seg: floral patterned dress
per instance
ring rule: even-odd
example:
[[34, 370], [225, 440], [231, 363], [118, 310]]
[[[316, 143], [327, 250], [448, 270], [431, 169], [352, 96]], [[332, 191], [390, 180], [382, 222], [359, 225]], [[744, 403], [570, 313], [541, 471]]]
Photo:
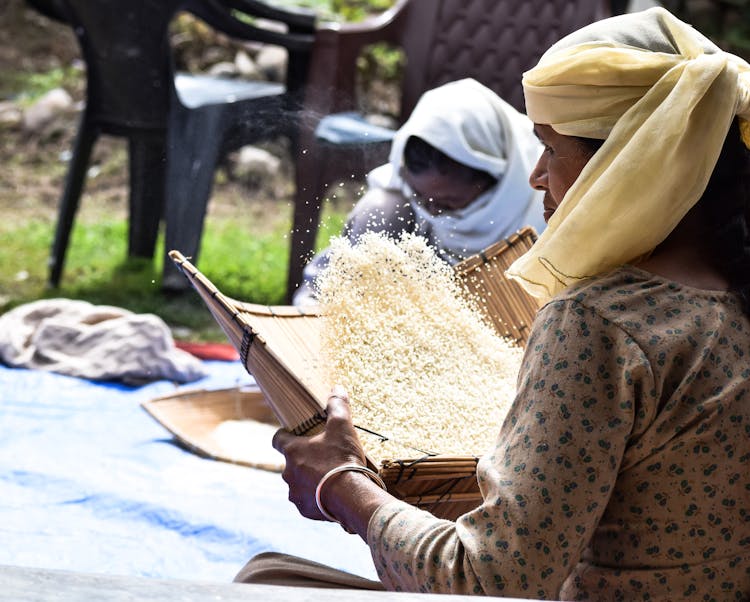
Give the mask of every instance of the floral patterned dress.
[[499, 434], [495, 448], [481, 459], [477, 472], [484, 503], [455, 522], [441, 520], [402, 502], [387, 503], [370, 519], [368, 540], [380, 579], [389, 590], [444, 592], [572, 600], [746, 600], [750, 598], [750, 324], [733, 294], [694, 289], [627, 266], [569, 289], [542, 308], [536, 318], [519, 377], [518, 394]]

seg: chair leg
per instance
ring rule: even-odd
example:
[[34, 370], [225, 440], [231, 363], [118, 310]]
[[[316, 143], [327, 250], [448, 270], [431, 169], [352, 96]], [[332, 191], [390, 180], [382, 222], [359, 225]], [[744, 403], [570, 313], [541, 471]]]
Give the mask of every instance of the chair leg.
[[153, 258], [158, 237], [159, 225], [163, 215], [165, 200], [166, 160], [166, 132], [135, 133], [129, 137], [129, 169], [130, 175], [128, 256]]
[[[195, 264], [198, 258], [206, 211], [213, 184], [215, 167], [219, 156], [223, 135], [223, 109], [219, 107], [205, 107], [201, 109], [187, 110], [181, 109], [174, 112], [169, 126], [165, 218], [165, 251], [178, 250]], [[178, 292], [190, 288], [189, 281], [182, 275], [169, 258], [165, 256], [162, 283], [162, 290]]]
[[344, 149], [336, 148], [332, 149], [316, 141], [312, 132], [304, 134], [300, 148], [309, 149], [307, 153], [295, 153], [296, 187], [294, 209], [294, 216], [287, 287], [287, 302], [291, 302], [292, 296], [301, 282], [303, 269], [312, 256], [318, 231], [322, 204], [326, 196], [326, 187], [344, 174], [352, 174], [359, 178], [364, 178], [368, 170], [388, 161], [390, 143], [378, 143]]
[[[325, 158], [312, 159], [311, 153], [304, 153], [296, 152], [295, 175], [296, 185], [286, 293], [286, 302], [290, 304], [294, 293], [302, 281], [302, 275], [304, 267], [310, 260], [313, 254], [318, 230], [323, 198], [322, 185], [323, 178], [319, 168], [326, 163]], [[324, 154], [325, 150], [318, 147], [315, 155]], [[310, 144], [306, 148], [314, 148]]]
[[48, 264], [49, 268], [48, 284], [55, 288], [59, 286], [64, 265], [66, 253], [75, 216], [78, 209], [93, 146], [99, 134], [99, 130], [90, 124], [84, 115], [81, 122], [74, 145], [72, 156], [58, 213], [55, 235]]

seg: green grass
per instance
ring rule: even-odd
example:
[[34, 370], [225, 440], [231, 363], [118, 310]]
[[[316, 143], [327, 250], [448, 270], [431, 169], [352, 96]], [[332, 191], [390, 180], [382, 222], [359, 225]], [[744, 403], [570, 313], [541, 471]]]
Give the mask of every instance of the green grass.
[[[38, 217], [11, 229], [0, 228], [0, 313], [19, 305], [39, 299], [58, 297], [87, 300], [92, 303], [119, 306], [137, 313], [153, 313], [163, 318], [183, 338], [194, 340], [225, 340], [223, 335], [197, 295], [192, 290], [177, 296], [163, 294], [160, 286], [163, 245], [159, 242], [157, 256], [153, 261], [126, 258], [127, 223], [123, 220], [101, 220], [96, 223], [77, 223], [73, 230], [60, 289], [48, 289], [47, 284], [47, 261], [54, 225]], [[265, 232], [251, 232], [240, 221], [227, 217], [207, 224], [203, 239], [199, 268], [223, 292], [240, 300], [264, 304], [280, 304], [284, 302], [289, 240], [285, 223]], [[339, 233], [344, 222], [344, 212], [325, 205], [317, 247], [325, 246], [331, 236]]]
[[45, 93], [56, 88], [63, 88], [70, 89], [81, 85], [83, 78], [81, 70], [74, 67], [58, 67], [45, 72], [33, 73], [19, 71], [0, 73], [0, 98], [14, 98], [23, 107], [27, 107]]
[[388, 9], [394, 4], [394, 0], [275, 0], [278, 5], [285, 8], [301, 7], [314, 10], [320, 18], [344, 21], [359, 21], [369, 14], [380, 12]]

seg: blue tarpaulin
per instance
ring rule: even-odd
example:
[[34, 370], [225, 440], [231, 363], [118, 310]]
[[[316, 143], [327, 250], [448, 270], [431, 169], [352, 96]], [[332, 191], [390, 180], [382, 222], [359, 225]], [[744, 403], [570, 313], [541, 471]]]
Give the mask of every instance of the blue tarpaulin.
[[[176, 391], [174, 384], [164, 381], [137, 388], [94, 382], [55, 374], [0, 366], [0, 564], [125, 575], [226, 582], [256, 553], [272, 550], [295, 554], [374, 579], [374, 571], [367, 547], [357, 536], [347, 534], [337, 525], [303, 519], [287, 499], [287, 489], [279, 474], [201, 458], [175, 444], [170, 434], [140, 407], [141, 402]], [[205, 362], [210, 376], [183, 388], [217, 389], [254, 382], [239, 362]]]

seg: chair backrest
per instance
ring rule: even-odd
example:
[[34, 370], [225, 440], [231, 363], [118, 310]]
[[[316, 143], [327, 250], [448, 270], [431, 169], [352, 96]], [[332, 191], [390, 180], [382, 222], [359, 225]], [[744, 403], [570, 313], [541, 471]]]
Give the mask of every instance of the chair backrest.
[[[211, 27], [230, 36], [259, 43], [279, 45], [287, 49], [289, 56], [287, 74], [288, 104], [291, 108], [304, 87], [310, 50], [314, 39], [315, 17], [312, 12], [300, 10], [282, 10], [255, 0], [120, 0], [54, 0], [62, 5], [66, 19], [76, 33], [87, 68], [87, 116], [111, 131], [137, 128], [154, 129], [165, 128], [171, 99], [174, 89], [174, 73], [169, 36], [169, 24], [179, 10], [189, 12], [205, 22]], [[235, 8], [249, 16], [259, 17], [285, 27], [288, 31], [279, 31], [270, 25], [267, 29], [254, 26], [232, 15]]]
[[522, 112], [524, 107], [521, 79], [523, 72], [534, 66], [543, 52], [557, 40], [587, 24], [609, 15], [609, 3], [597, 0], [418, 0], [410, 0], [399, 37], [407, 58], [402, 89], [401, 117], [406, 119], [423, 92], [453, 80], [471, 77], [483, 83]]
[[450, 81], [470, 77], [483, 83], [520, 110], [524, 110], [521, 80], [523, 72], [534, 66], [543, 53], [557, 40], [587, 24], [612, 14], [612, 0], [427, 0], [396, 0], [391, 8], [361, 24], [323, 24], [318, 28], [305, 98], [306, 114], [311, 130], [322, 116], [336, 112], [361, 110], [365, 103], [358, 96], [356, 59], [369, 44], [384, 43], [402, 49], [406, 59], [401, 86], [401, 102], [395, 117], [401, 124], [405, 121], [424, 92]]
[[170, 99], [172, 72], [168, 33], [168, 25], [183, 0], [62, 0], [67, 13], [67, 19], [76, 34], [87, 68], [87, 107], [88, 117], [100, 123], [105, 129], [132, 128], [156, 129], [165, 127]]

